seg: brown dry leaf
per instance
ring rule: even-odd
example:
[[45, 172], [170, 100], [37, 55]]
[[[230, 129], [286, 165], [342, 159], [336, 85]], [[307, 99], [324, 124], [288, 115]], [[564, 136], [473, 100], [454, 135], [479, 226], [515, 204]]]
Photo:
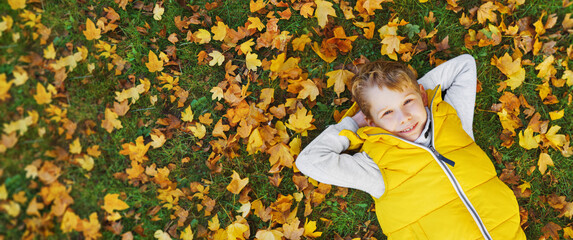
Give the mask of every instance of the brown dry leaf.
[[553, 222], [550, 222], [547, 224], [541, 229], [544, 235], [542, 236], [545, 237], [547, 239], [550, 237], [554, 239], [559, 239], [559, 236], [558, 231], [562, 229], [562, 227], [557, 224]]
[[113, 112], [114, 112], [119, 116], [123, 116], [129, 111], [130, 107], [127, 100], [123, 100], [121, 103], [117, 102], [114, 102], [114, 107]]
[[248, 184], [249, 180], [249, 178], [247, 178], [241, 179], [239, 175], [236, 171], [233, 170], [233, 173], [231, 177], [232, 179], [228, 186], [225, 188], [229, 191], [234, 194], [239, 194], [244, 187]]

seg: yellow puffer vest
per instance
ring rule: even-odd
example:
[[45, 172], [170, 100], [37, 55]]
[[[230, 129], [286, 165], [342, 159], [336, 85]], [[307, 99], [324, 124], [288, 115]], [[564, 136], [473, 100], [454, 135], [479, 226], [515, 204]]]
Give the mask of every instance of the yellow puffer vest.
[[351, 147], [359, 147], [371, 157], [381, 170], [386, 188], [384, 195], [375, 200], [376, 213], [383, 232], [391, 239], [499, 239], [503, 240], [514, 239], [526, 239], [520, 225], [519, 206], [513, 193], [497, 176], [493, 165], [488, 157], [472, 139], [464, 131], [454, 108], [442, 100], [439, 85], [436, 89], [427, 91], [432, 114], [433, 149], [401, 139], [378, 127], [364, 127], [358, 130], [358, 137], [348, 130], [341, 132], [351, 140]]

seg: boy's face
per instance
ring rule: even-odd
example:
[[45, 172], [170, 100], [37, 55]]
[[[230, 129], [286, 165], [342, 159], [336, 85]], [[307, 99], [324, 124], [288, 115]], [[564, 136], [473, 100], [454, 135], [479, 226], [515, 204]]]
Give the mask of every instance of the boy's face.
[[366, 96], [366, 100], [370, 103], [370, 110], [371, 116], [367, 119], [368, 125], [381, 127], [395, 135], [410, 141], [415, 141], [420, 135], [425, 126], [427, 119], [427, 114], [425, 108], [427, 101], [426, 93], [420, 84], [420, 92], [410, 87], [407, 88], [403, 91], [396, 91], [385, 88], [372, 87], [365, 92]]

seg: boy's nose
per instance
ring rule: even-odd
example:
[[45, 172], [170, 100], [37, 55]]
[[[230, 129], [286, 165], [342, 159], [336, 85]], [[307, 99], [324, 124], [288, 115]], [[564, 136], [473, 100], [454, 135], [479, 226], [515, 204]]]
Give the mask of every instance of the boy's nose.
[[403, 124], [408, 122], [411, 118], [411, 114], [407, 111], [400, 111], [400, 122]]

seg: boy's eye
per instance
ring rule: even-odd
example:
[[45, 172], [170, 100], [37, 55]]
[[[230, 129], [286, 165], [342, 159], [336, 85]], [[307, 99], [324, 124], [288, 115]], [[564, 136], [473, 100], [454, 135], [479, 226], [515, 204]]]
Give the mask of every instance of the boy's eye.
[[394, 111], [390, 110], [385, 112], [382, 114], [382, 118], [383, 117], [393, 112]]
[[404, 104], [405, 105], [413, 101], [412, 99], [409, 99], [405, 101]]

